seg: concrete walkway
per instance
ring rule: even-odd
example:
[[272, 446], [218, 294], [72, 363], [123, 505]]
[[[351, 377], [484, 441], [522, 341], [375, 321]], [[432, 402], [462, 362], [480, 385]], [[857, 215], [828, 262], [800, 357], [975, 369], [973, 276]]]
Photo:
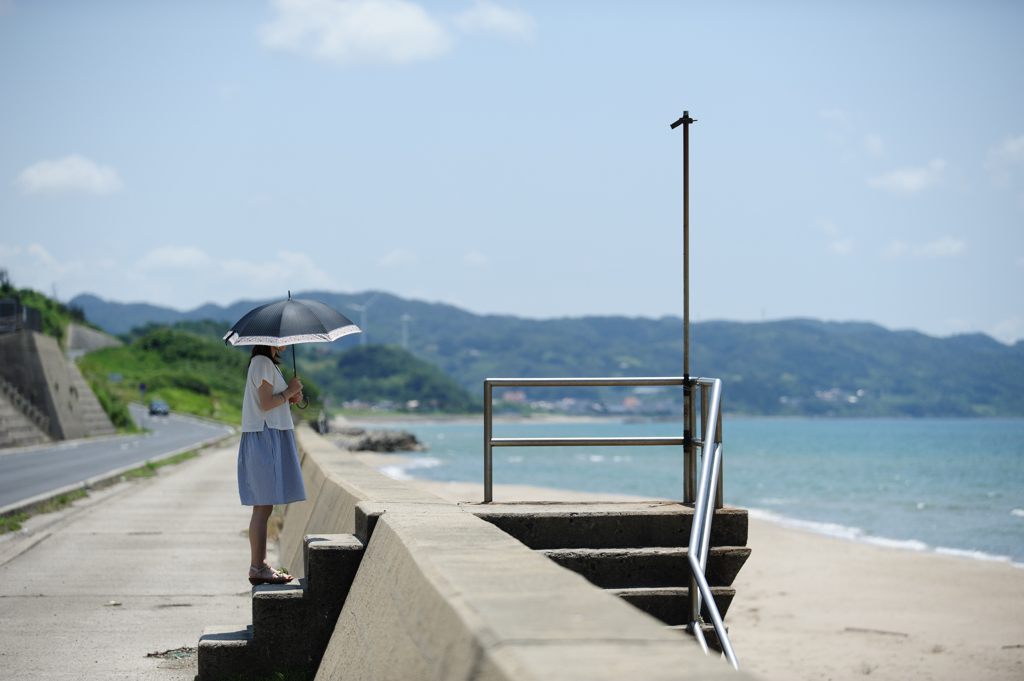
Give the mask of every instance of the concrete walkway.
[[218, 449], [207, 449], [196, 459], [161, 469], [157, 478], [125, 483], [97, 492], [65, 512], [36, 516], [24, 524], [29, 532], [0, 536], [0, 679], [128, 679], [193, 680], [196, 674], [195, 655], [179, 661], [145, 657], [149, 653], [196, 646], [204, 627], [215, 622], [251, 622], [251, 598], [247, 575], [249, 548], [246, 534], [250, 510], [239, 505], [236, 480], [237, 438]]

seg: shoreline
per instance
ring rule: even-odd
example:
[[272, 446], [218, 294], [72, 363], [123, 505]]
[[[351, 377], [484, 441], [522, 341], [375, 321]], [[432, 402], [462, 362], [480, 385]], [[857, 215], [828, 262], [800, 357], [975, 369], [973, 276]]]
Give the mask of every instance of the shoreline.
[[[1024, 618], [1018, 613], [1024, 603], [1024, 570], [1010, 563], [857, 541], [780, 523], [756, 511], [750, 514], [748, 545], [754, 551], [734, 583], [738, 596], [725, 618], [742, 668], [768, 680], [860, 678], [865, 675], [895, 681], [910, 678], [938, 679], [957, 678], [1004, 680], [1024, 678]], [[412, 478], [408, 464], [416, 458], [393, 454], [355, 453], [356, 457], [376, 468], [389, 468], [399, 479], [450, 501], [482, 501], [481, 483], [435, 481]], [[494, 485], [495, 501], [633, 501], [650, 498], [616, 494], [603, 494], [518, 485]]]
[[[337, 425], [365, 427], [378, 427], [387, 423], [400, 424], [404, 423], [425, 425], [436, 424], [482, 424], [483, 414], [420, 414], [400, 412], [381, 412], [377, 414], [337, 414], [331, 417], [331, 421], [338, 420]], [[535, 414], [527, 416], [516, 414], [496, 414], [492, 418], [494, 423], [642, 423], [656, 422], [682, 423], [682, 415], [647, 416], [639, 414], [590, 415], [554, 414]], [[987, 420], [1024, 420], [1024, 416], [930, 416], [920, 417], [899, 415], [847, 416], [806, 415], [750, 415], [724, 412], [722, 418], [732, 420], [812, 421], [819, 420], [862, 421], [869, 420], [917, 421], [942, 420], [980, 421]]]
[[[1010, 556], [992, 554], [980, 550], [930, 545], [917, 539], [898, 539], [867, 534], [860, 527], [796, 518], [765, 509], [739, 506], [748, 511], [750, 518], [822, 537], [864, 545], [921, 554], [960, 558], [985, 563], [999, 563], [1024, 571], [1024, 562], [1017, 562]], [[438, 485], [438, 489], [460, 490], [463, 495], [473, 496], [460, 501], [482, 501], [482, 483], [457, 481], [440, 481], [416, 477], [408, 471], [433, 466], [430, 456], [412, 456], [395, 453], [352, 452], [361, 460], [392, 478], [412, 483], [445, 498], [445, 494], [429, 489], [425, 485]], [[644, 497], [622, 494], [579, 491], [528, 485], [495, 485], [495, 500], [500, 501], [497, 491], [500, 486], [511, 496], [513, 490], [530, 495], [522, 501], [573, 501], [585, 499], [608, 501], [667, 500], [654, 497]], [[472, 490], [479, 487], [479, 494]]]

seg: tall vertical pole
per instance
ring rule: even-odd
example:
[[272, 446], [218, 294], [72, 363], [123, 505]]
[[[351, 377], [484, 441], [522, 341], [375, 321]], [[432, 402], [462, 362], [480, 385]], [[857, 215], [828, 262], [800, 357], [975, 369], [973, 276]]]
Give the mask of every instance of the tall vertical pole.
[[688, 147], [689, 143], [689, 125], [696, 121], [689, 116], [689, 111], [684, 111], [684, 116], [671, 124], [671, 130], [683, 125], [683, 286], [684, 308], [683, 312], [684, 330], [684, 439], [684, 503], [693, 503], [696, 499], [696, 448], [692, 441], [694, 436], [696, 408], [696, 396], [690, 379], [689, 360], [690, 349], [689, 342], [689, 181]]
[[[684, 503], [696, 503], [696, 448], [693, 442], [694, 431], [696, 426], [696, 397], [689, 370], [689, 185], [689, 166], [688, 161], [689, 125], [696, 120], [689, 117], [689, 111], [684, 111], [684, 116], [671, 124], [671, 129], [683, 125], [683, 234], [684, 364]], [[687, 621], [693, 629], [700, 626], [700, 603], [695, 576], [690, 572], [688, 583]], [[707, 418], [702, 413], [702, 419]], [[693, 522], [699, 521], [694, 517]], [[710, 445], [705, 444], [705, 449]]]

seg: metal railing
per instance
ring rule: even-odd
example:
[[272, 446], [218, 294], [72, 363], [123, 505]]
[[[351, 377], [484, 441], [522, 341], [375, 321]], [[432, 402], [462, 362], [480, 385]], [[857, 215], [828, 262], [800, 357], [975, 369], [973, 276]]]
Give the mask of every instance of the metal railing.
[[[717, 480], [718, 496], [721, 490], [722, 454], [721, 431], [721, 379], [713, 379], [710, 387], [709, 408], [702, 409], [702, 452], [701, 472], [698, 484], [687, 557], [690, 567], [689, 600], [689, 629], [707, 655], [708, 649], [702, 630], [700, 613], [701, 597], [705, 600], [714, 627], [725, 656], [735, 669], [739, 669], [737, 660], [722, 619], [705, 576], [712, 522], [715, 506], [712, 502], [712, 480]], [[702, 388], [702, 399], [707, 393]]]
[[[720, 379], [673, 377], [644, 378], [489, 378], [484, 380], [484, 503], [493, 503], [493, 447], [586, 446], [680, 446], [684, 448], [683, 503], [694, 503], [694, 512], [687, 557], [690, 569], [687, 627], [707, 654], [708, 649], [701, 627], [700, 611], [702, 595], [727, 659], [738, 670], [738, 663], [723, 622], [704, 574], [706, 567], [711, 528], [715, 509], [723, 507], [721, 396], [722, 383]], [[618, 386], [679, 386], [684, 388], [684, 433], [682, 437], [522, 438], [493, 438], [493, 387], [614, 387]], [[696, 437], [697, 409], [695, 390], [699, 391], [701, 437]], [[698, 481], [696, 453], [698, 447], [702, 450], [700, 475]]]
[[44, 432], [44, 434], [49, 435], [50, 418], [20, 393], [19, 388], [0, 376], [0, 389], [10, 400], [28, 418]]

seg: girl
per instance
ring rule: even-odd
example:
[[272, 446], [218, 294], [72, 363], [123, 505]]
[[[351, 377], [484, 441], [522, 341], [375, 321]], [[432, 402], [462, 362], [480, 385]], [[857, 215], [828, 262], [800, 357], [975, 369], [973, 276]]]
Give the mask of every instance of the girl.
[[242, 433], [238, 461], [238, 485], [242, 505], [254, 506], [249, 528], [251, 551], [250, 584], [282, 584], [292, 581], [292, 576], [273, 569], [266, 560], [267, 523], [275, 504], [285, 504], [306, 500], [289, 405], [302, 401], [302, 384], [297, 376], [286, 382], [279, 368], [279, 356], [286, 346], [279, 347], [255, 345], [251, 353], [242, 410]]

